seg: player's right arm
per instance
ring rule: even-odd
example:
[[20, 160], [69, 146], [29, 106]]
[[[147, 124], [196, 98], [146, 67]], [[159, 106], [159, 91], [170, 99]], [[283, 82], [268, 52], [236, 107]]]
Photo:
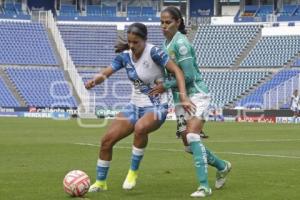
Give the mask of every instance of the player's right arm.
[[85, 86], [86, 89], [90, 89], [94, 87], [99, 84], [100, 84], [105, 80], [111, 75], [114, 73], [112, 72], [114, 72], [112, 67], [107, 67], [103, 69], [100, 72], [94, 76], [93, 79], [89, 80], [85, 85]]
[[123, 64], [123, 59], [122, 54], [118, 54], [120, 55], [116, 56], [111, 65], [111, 66], [105, 68], [101, 70], [101, 71], [85, 84], [85, 88], [88, 89], [90, 89], [94, 87], [99, 84], [100, 84], [115, 72], [119, 70], [124, 67]]

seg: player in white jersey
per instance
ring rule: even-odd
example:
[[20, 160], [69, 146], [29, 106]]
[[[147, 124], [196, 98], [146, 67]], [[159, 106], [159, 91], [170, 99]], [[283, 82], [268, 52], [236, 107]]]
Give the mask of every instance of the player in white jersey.
[[148, 134], [158, 129], [166, 119], [168, 107], [167, 100], [167, 93], [163, 93], [155, 96], [149, 96], [149, 91], [156, 85], [156, 81], [162, 81], [164, 77], [164, 71], [167, 69], [174, 74], [178, 82], [178, 86], [181, 93], [181, 101], [185, 106], [186, 110], [191, 111], [193, 105], [187, 97], [186, 93], [184, 77], [182, 72], [173, 61], [170, 60], [168, 55], [158, 48], [146, 42], [147, 38], [147, 29], [145, 25], [140, 23], [135, 23], [129, 26], [127, 33], [128, 43], [119, 43], [116, 47], [116, 52], [120, 53], [113, 61], [111, 66], [104, 69], [91, 80], [86, 83], [86, 88], [89, 89], [102, 82], [113, 73], [124, 67], [127, 72], [128, 77], [134, 86], [130, 102], [115, 118], [105, 134], [102, 138], [97, 167], [97, 176], [96, 181], [89, 189], [90, 192], [95, 192], [103, 190], [107, 190], [107, 185], [106, 180], [112, 155], [113, 147], [118, 141], [134, 132], [134, 140], [132, 150], [132, 157], [130, 169], [123, 184], [123, 189], [132, 189], [136, 183], [138, 169], [148, 142]]
[[299, 116], [300, 112], [300, 99], [297, 88], [295, 91], [294, 89], [293, 95], [291, 97], [291, 109], [294, 113], [294, 117], [297, 118]]

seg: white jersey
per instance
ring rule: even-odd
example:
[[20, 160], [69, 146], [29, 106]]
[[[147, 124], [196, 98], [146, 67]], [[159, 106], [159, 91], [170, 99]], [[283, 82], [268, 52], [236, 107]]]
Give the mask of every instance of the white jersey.
[[[132, 50], [127, 50], [118, 55], [114, 60], [112, 64], [113, 71], [116, 71], [122, 68], [126, 69], [128, 77], [133, 83], [133, 90], [130, 103], [131, 103], [139, 107], [144, 107], [153, 106], [153, 99], [146, 94], [155, 86], [155, 81], [163, 81], [164, 77], [164, 69], [169, 59], [168, 55], [158, 48], [151, 44], [147, 43], [141, 57], [135, 62], [133, 61]], [[167, 92], [165, 92], [156, 97], [154, 101], [159, 101], [159, 104], [164, 104], [168, 102], [168, 96]]]

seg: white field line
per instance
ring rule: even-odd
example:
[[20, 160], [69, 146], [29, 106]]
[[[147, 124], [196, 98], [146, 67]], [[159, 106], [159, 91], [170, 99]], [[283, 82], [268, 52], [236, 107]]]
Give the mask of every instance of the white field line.
[[[263, 142], [268, 143], [268, 142], [272, 143], [281, 142], [296, 142], [300, 141], [300, 139], [269, 139], [251, 140], [224, 140], [202, 139], [205, 143], [250, 143]], [[182, 140], [174, 141], [163, 142], [159, 141], [153, 141], [153, 140], [148, 143], [157, 144], [174, 144], [179, 143], [177, 142]], [[124, 144], [132, 144], [132, 142], [121, 142]]]
[[[214, 153], [223, 154], [236, 155], [249, 156], [264, 157], [281, 158], [298, 159], [300, 159], [300, 156], [291, 156], [281, 155], [263, 154], [246, 153], [236, 152], [216, 152]], [[158, 148], [147, 148], [147, 151], [159, 151], [176, 152], [182, 152], [185, 150], [181, 149], [176, 149]], [[99, 147], [100, 146], [96, 144], [86, 143], [72, 143], [76, 145], [87, 146]], [[132, 147], [129, 147], [119, 146], [118, 145], [113, 148], [122, 149], [132, 149]]]

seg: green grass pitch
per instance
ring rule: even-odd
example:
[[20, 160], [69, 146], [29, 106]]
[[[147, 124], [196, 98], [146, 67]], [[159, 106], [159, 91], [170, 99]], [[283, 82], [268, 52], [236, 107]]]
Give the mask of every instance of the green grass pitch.
[[[69, 170], [78, 169], [85, 171], [94, 183], [99, 139], [104, 133], [106, 128], [81, 128], [76, 120], [61, 121], [46, 119], [36, 119], [0, 118], [0, 200], [67, 200], [73, 199], [63, 192], [62, 179]], [[213, 195], [206, 199], [225, 200], [300, 200], [299, 190], [300, 186], [300, 126], [291, 124], [226, 123], [216, 123], [208, 122], [205, 127], [205, 131], [211, 137], [205, 141], [206, 146], [219, 156], [232, 162], [233, 169], [224, 188], [220, 190], [213, 189]], [[87, 194], [84, 199], [88, 200], [175, 200], [192, 199], [188, 196], [197, 189], [197, 183], [191, 155], [184, 153], [181, 141], [175, 138], [175, 122], [166, 122], [161, 129], [150, 135], [150, 141], [140, 168], [140, 173], [136, 188], [131, 191], [123, 191], [121, 187], [130, 163], [132, 137], [128, 137], [119, 143], [114, 149], [114, 155], [108, 177], [108, 192]], [[209, 182], [212, 187], [215, 179], [215, 169], [209, 167]], [[101, 120], [88, 120], [83, 123], [93, 124], [102, 122]]]

